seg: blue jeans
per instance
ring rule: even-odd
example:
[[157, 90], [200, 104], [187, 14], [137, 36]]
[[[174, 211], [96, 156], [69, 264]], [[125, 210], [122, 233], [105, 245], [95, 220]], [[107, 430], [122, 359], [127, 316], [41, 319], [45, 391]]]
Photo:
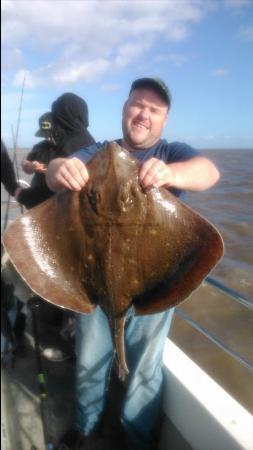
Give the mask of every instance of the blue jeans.
[[[129, 437], [132, 449], [144, 449], [152, 437], [152, 433], [160, 408], [162, 381], [163, 349], [170, 326], [174, 310], [170, 309], [165, 312], [157, 314], [142, 316], [129, 315], [125, 327], [126, 360], [130, 372], [126, 380], [126, 388], [121, 417], [121, 422]], [[99, 419], [104, 408], [106, 392], [108, 385], [114, 354], [114, 349], [108, 321], [101, 308], [97, 307], [93, 313], [88, 315], [82, 314], [76, 314], [76, 352], [77, 358], [76, 381], [76, 408], [75, 425], [77, 429], [87, 435], [92, 431]]]

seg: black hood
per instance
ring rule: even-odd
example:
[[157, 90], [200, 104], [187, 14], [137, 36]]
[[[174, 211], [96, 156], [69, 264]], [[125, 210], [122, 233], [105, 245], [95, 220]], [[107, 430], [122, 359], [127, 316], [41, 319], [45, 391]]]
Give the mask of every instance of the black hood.
[[89, 124], [88, 119], [88, 108], [86, 102], [82, 98], [75, 94], [71, 93], [65, 93], [52, 103], [52, 108], [53, 120], [55, 124], [61, 127], [66, 131], [77, 131], [84, 128], [88, 128]]
[[53, 125], [53, 134], [56, 144], [57, 150], [57, 154], [64, 156], [68, 155], [82, 148], [84, 148], [94, 143], [95, 141], [88, 131], [87, 128], [89, 124], [88, 117], [88, 108], [86, 103], [82, 98], [75, 94], [71, 93], [65, 93], [55, 100], [52, 105]]

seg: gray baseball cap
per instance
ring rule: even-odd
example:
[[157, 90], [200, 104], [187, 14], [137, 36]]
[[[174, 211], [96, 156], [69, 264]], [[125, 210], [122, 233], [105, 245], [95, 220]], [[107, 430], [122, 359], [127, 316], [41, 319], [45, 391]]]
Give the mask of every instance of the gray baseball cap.
[[159, 78], [141, 78], [136, 80], [132, 83], [129, 95], [136, 89], [141, 88], [145, 88], [145, 87], [153, 89], [167, 104], [170, 109], [171, 103], [171, 94], [169, 89], [165, 83], [164, 81]]

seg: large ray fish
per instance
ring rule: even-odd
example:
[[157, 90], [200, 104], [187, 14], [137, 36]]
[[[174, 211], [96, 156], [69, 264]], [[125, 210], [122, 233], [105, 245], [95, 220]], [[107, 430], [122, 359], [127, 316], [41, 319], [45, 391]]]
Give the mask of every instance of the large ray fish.
[[96, 153], [88, 164], [89, 180], [81, 192], [63, 191], [21, 216], [9, 226], [3, 238], [3, 243], [15, 268], [33, 291], [46, 300], [56, 305], [82, 313], [91, 313], [98, 304], [103, 309], [109, 320], [119, 364], [119, 377], [124, 378], [128, 371], [125, 359], [124, 342], [124, 328], [126, 312], [132, 306], [138, 315], [161, 312], [183, 301], [196, 289], [222, 256], [223, 252], [223, 240], [214, 226], [175, 197], [164, 188], [152, 189], [148, 192], [143, 191], [138, 180], [139, 162], [134, 159], [129, 152], [112, 142]]

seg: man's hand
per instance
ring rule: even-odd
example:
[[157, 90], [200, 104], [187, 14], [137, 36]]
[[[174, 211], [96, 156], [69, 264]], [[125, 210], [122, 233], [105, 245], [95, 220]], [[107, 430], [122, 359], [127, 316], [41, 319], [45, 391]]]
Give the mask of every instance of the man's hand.
[[24, 160], [22, 163], [22, 167], [25, 172], [29, 174], [38, 173], [44, 173], [47, 171], [47, 167], [45, 164], [38, 161], [34, 161]]
[[44, 164], [37, 161], [32, 161], [31, 164], [32, 162], [33, 171], [37, 173], [45, 173], [47, 170], [47, 166]]
[[46, 181], [50, 189], [56, 192], [64, 187], [74, 191], [80, 191], [85, 185], [88, 180], [89, 176], [87, 169], [84, 163], [77, 158], [73, 157], [68, 159], [61, 158], [57, 158], [51, 161], [48, 167], [46, 175]]
[[165, 164], [164, 162], [160, 160], [155, 158], [151, 158], [143, 163], [140, 170], [139, 175], [140, 184], [142, 185], [145, 190], [151, 187], [156, 187], [158, 188], [162, 186], [167, 187], [172, 186], [174, 182], [174, 177], [173, 172], [169, 165]]
[[215, 165], [207, 158], [203, 156], [195, 156], [189, 160], [175, 163], [167, 164], [155, 158], [152, 158], [144, 162], [140, 170], [139, 175], [140, 184], [146, 189], [153, 187], [164, 187], [168, 188], [170, 186], [183, 190], [200, 191], [210, 188], [219, 180], [219, 172]]

